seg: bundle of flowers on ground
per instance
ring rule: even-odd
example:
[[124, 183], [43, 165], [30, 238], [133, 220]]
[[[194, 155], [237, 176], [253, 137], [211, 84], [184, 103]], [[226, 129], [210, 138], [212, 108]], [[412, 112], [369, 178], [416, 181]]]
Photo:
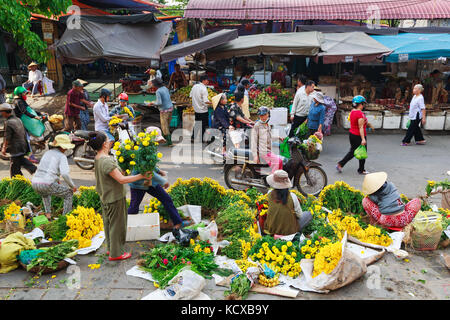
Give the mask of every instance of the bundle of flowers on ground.
[[79, 248], [85, 248], [91, 246], [91, 241], [93, 237], [103, 230], [103, 221], [101, 215], [95, 212], [94, 208], [87, 208], [79, 206], [67, 215], [62, 215], [57, 219], [43, 226], [44, 233], [47, 238], [50, 238], [55, 241], [66, 241], [74, 239], [78, 240]]
[[12, 178], [5, 178], [0, 181], [0, 199], [6, 199], [11, 201], [20, 200], [21, 203], [25, 205], [28, 202], [30, 202], [37, 206], [42, 205], [42, 200], [41, 196], [34, 191], [31, 185], [31, 181], [20, 175], [17, 175]]
[[80, 194], [75, 198], [77, 198], [75, 207], [79, 205], [80, 206], [87, 208], [93, 208], [96, 212], [101, 213], [102, 211], [101, 202], [100, 197], [96, 190], [95, 186], [88, 187], [84, 186], [80, 186], [78, 190]]
[[0, 222], [4, 222], [5, 221], [10, 220], [13, 215], [16, 215], [20, 213], [21, 207], [17, 205], [17, 204], [13, 202], [13, 203], [2, 206], [2, 208], [3, 210], [0, 209]]
[[[228, 206], [233, 203], [237, 203], [241, 200], [249, 205], [254, 204], [248, 196], [244, 192], [227, 189], [223, 187], [216, 181], [210, 178], [206, 177], [202, 179], [194, 178], [187, 180], [185, 180], [178, 178], [175, 183], [168, 188], [167, 192], [171, 197], [175, 207], [178, 207], [189, 204], [202, 206], [202, 215], [205, 216], [214, 217], [218, 211]], [[169, 215], [159, 200], [153, 198], [145, 208], [143, 213], [149, 213], [158, 212], [161, 220], [169, 220]]]
[[275, 240], [273, 237], [265, 236], [258, 240], [248, 253], [248, 255], [252, 261], [261, 263], [261, 265], [266, 264], [277, 272], [294, 278], [300, 275], [301, 270], [299, 262], [300, 262], [300, 254], [298, 250], [298, 241], [294, 242], [281, 240]]
[[66, 241], [74, 239], [78, 240], [79, 244], [79, 248], [83, 248], [91, 246], [91, 239], [101, 231], [103, 231], [103, 221], [101, 215], [96, 213], [93, 208], [86, 208], [79, 206], [68, 215], [67, 216], [67, 221], [66, 223], [69, 228], [63, 241]]
[[364, 196], [362, 192], [350, 186], [346, 183], [342, 181], [338, 181], [332, 185], [326, 186], [322, 191], [319, 196], [319, 200], [323, 206], [331, 210], [337, 209], [341, 209], [343, 212], [348, 213], [360, 214], [365, 215], [365, 212], [362, 203]]
[[392, 240], [386, 230], [372, 225], [364, 223], [359, 216], [344, 215], [340, 209], [336, 209], [338, 210], [333, 210], [332, 214], [328, 214], [328, 219], [336, 234], [341, 240], [346, 230], [350, 236], [354, 237], [364, 243], [367, 243], [384, 246], [388, 246], [392, 244]]

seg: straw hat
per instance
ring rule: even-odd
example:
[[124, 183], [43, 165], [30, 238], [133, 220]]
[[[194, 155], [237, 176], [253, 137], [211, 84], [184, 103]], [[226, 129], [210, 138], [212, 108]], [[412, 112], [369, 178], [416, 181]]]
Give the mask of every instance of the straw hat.
[[28, 65], [28, 69], [29, 69], [33, 66], [37, 66], [39, 65], [34, 62], [33, 62]]
[[76, 146], [75, 145], [71, 143], [69, 135], [65, 134], [60, 134], [56, 136], [53, 142], [49, 143], [50, 146], [63, 148], [64, 149], [72, 149]]
[[215, 109], [217, 107], [221, 99], [223, 94], [221, 93], [213, 97], [212, 96], [212, 100], [211, 98], [213, 109]]
[[162, 142], [162, 143], [166, 142], [165, 138], [162, 135], [161, 129], [155, 126], [151, 126], [146, 128], [146, 133], [150, 133], [154, 131], [157, 131], [157, 134], [155, 140], [157, 142]]
[[385, 172], [377, 172], [375, 173], [367, 174], [364, 179], [362, 187], [362, 192], [367, 195], [373, 194], [375, 192], [383, 186], [387, 179], [387, 173]]
[[292, 187], [292, 183], [289, 179], [288, 174], [286, 171], [282, 170], [276, 170], [273, 174], [269, 175], [266, 180], [269, 185], [270, 186], [275, 189], [288, 189]]

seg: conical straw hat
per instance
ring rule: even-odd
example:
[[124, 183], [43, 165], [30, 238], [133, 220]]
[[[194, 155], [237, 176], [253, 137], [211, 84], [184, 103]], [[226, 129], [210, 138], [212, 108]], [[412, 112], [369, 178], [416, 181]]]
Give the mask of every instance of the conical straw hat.
[[386, 182], [387, 178], [387, 173], [385, 172], [377, 172], [375, 173], [367, 174], [364, 179], [362, 187], [362, 191], [365, 195], [369, 195], [372, 194], [382, 187], [385, 182]]
[[213, 97], [212, 96], [211, 102], [212, 100], [213, 109], [215, 109], [219, 103], [221, 99], [223, 94], [221, 93], [217, 95]]

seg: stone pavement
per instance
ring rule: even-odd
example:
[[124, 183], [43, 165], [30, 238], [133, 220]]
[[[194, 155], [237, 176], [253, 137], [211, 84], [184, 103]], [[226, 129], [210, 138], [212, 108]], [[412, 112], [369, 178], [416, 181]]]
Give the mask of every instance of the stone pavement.
[[[131, 242], [126, 244], [133, 251], [133, 257], [127, 261], [117, 262], [102, 261], [100, 269], [92, 270], [87, 265], [98, 263], [105, 251], [103, 246], [98, 252], [76, 257], [78, 268], [75, 273], [67, 273], [67, 269], [55, 273], [56, 277], [45, 275], [36, 280], [22, 268], [0, 276], [0, 299], [11, 300], [51, 300], [116, 299], [133, 300], [140, 299], [155, 289], [152, 283], [147, 280], [126, 276], [125, 272], [135, 265], [140, 252], [144, 250], [151, 241], [142, 241], [141, 243]], [[445, 268], [440, 257], [441, 252], [450, 253], [450, 249], [431, 252], [416, 252], [410, 255], [409, 262], [396, 260], [392, 254], [388, 254], [369, 268], [369, 272], [360, 279], [348, 286], [327, 294], [299, 292], [297, 299], [408, 299], [417, 300], [450, 299], [450, 283], [449, 270]], [[427, 180], [442, 180], [449, 176], [445, 175], [450, 168], [450, 140], [448, 135], [426, 135], [427, 146], [418, 146], [400, 147], [401, 134], [368, 134], [368, 151], [367, 170], [373, 172], [382, 170], [387, 172], [390, 180], [398, 187], [399, 191], [410, 197], [423, 194]], [[328, 182], [333, 183], [338, 180], [343, 180], [356, 188], [361, 188], [363, 177], [356, 173], [357, 160], [350, 161], [341, 175], [335, 171], [336, 162], [342, 158], [349, 148], [348, 135], [337, 134], [325, 138], [323, 151], [318, 161], [322, 164], [328, 176]], [[171, 154], [174, 148], [161, 147], [161, 151], [164, 155], [161, 168], [169, 172], [169, 179], [172, 184], [178, 177], [186, 179], [193, 177], [210, 177], [217, 180], [224, 186], [221, 166], [210, 164], [173, 164]], [[76, 185], [95, 185], [93, 171], [82, 171], [70, 160], [71, 173]], [[214, 280], [208, 280], [206, 287], [203, 291], [213, 299], [223, 299], [223, 293], [227, 288], [215, 286]], [[273, 300], [286, 299], [276, 296], [251, 293], [247, 300]], [[0, 178], [9, 176], [9, 167], [7, 162], [0, 160]], [[70, 286], [70, 280], [79, 276], [81, 283], [80, 288]], [[432, 198], [433, 203], [440, 204], [440, 196]], [[148, 203], [149, 195], [143, 200], [142, 207]]]

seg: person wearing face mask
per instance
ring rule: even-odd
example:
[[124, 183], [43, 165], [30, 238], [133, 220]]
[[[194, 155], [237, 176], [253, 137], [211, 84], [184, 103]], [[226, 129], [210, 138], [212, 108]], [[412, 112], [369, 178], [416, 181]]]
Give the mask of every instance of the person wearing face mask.
[[270, 112], [268, 108], [263, 106], [258, 109], [257, 115], [259, 116], [259, 120], [255, 124], [251, 132], [251, 149], [253, 157], [253, 161], [256, 163], [261, 163], [261, 159], [268, 164], [271, 168], [273, 173], [277, 170], [281, 170], [283, 165], [281, 157], [280, 157], [273, 153], [271, 148], [272, 144], [271, 128], [269, 124]]
[[[15, 88], [14, 93], [14, 113], [16, 117], [22, 120], [22, 116], [24, 115], [30, 118], [39, 120], [42, 115], [41, 113], [35, 110], [36, 115], [29, 112], [31, 108], [26, 101], [27, 99], [27, 89], [21, 86]], [[36, 164], [39, 162], [33, 154], [31, 153], [28, 158], [31, 162]], [[31, 151], [30, 139], [30, 135], [26, 127], [25, 129], [27, 136], [27, 140]]]

